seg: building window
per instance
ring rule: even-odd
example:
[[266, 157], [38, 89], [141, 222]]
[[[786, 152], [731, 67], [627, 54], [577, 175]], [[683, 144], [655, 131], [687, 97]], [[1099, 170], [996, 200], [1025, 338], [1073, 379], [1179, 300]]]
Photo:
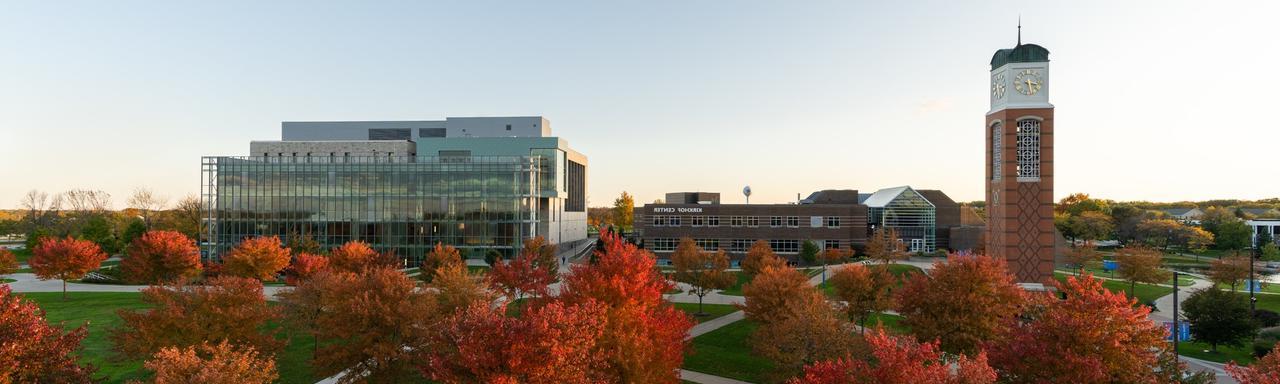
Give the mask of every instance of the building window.
[[825, 240], [824, 243], [824, 249], [839, 249], [840, 247], [840, 240]]
[[743, 226], [744, 222], [743, 217], [741, 216], [732, 216], [731, 219], [731, 224], [729, 224], [733, 227], [739, 227]]
[[512, 129], [512, 125], [510, 124], [506, 124], [505, 128], [507, 131], [511, 131]]
[[705, 225], [705, 218], [702, 216], [692, 216], [691, 219], [691, 225], [694, 227], [700, 227]]
[[798, 253], [800, 244], [799, 240], [769, 240], [770, 246], [775, 253], [782, 254], [794, 254]]
[[748, 216], [745, 218], [746, 224], [746, 226], [751, 227], [758, 227], [759, 225], [759, 217], [757, 216]]
[[729, 252], [742, 253], [746, 252], [754, 242], [750, 239], [734, 239], [730, 241]]
[[794, 228], [799, 227], [799, 221], [798, 216], [791, 216], [787, 217], [787, 226], [790, 227]]
[[1017, 162], [1018, 166], [1017, 171], [1018, 181], [1039, 181], [1040, 175], [1040, 135], [1041, 121], [1033, 119], [1025, 119], [1017, 122]]
[[841, 223], [840, 222], [840, 218], [838, 217], [833, 216], [830, 216], [826, 217], [826, 226], [829, 228], [840, 228]]
[[677, 239], [667, 238], [658, 238], [652, 240], [651, 243], [652, 243], [650, 247], [652, 251], [659, 251], [670, 252], [675, 250], [678, 243]]
[[998, 122], [992, 126], [992, 181], [1000, 181], [1002, 174], [1002, 170], [1003, 134], [1002, 123]]
[[669, 216], [668, 219], [668, 225], [673, 227], [677, 227], [681, 226], [681, 217], [679, 216]]
[[706, 251], [715, 251], [720, 249], [719, 240], [717, 239], [696, 239], [695, 241], [696, 245]]
[[706, 221], [706, 225], [710, 227], [718, 227], [720, 224], [720, 217], [718, 216], [707, 216]]
[[656, 227], [660, 227], [665, 226], [666, 223], [665, 216], [655, 215], [652, 220], [652, 226]]
[[780, 216], [772, 216], [770, 219], [770, 227], [781, 227], [783, 223], [783, 218]]

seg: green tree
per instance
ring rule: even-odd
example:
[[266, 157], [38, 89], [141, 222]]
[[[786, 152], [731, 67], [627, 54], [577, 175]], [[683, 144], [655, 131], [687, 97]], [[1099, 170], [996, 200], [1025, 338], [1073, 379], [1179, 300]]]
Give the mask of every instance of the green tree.
[[805, 240], [801, 245], [799, 257], [808, 265], [814, 265], [821, 250], [821, 249], [813, 240]]
[[126, 244], [132, 243], [136, 239], [142, 236], [147, 231], [147, 227], [144, 221], [140, 219], [135, 218], [130, 220], [126, 227], [121, 235], [121, 241]]
[[1244, 342], [1253, 338], [1258, 330], [1258, 325], [1251, 319], [1248, 301], [1243, 296], [1213, 287], [1196, 291], [1182, 303], [1183, 316], [1190, 325], [1192, 337], [1201, 342], [1209, 343], [1215, 353], [1219, 345], [1242, 346]]
[[633, 229], [634, 221], [633, 215], [634, 205], [634, 197], [624, 190], [621, 195], [614, 201], [613, 208], [613, 213], [614, 223], [625, 230]]
[[1209, 230], [1214, 236], [1216, 248], [1226, 250], [1233, 250], [1246, 249], [1250, 247], [1251, 229], [1246, 223], [1237, 219], [1216, 226], [1214, 230]]
[[1274, 243], [1267, 243], [1261, 247], [1261, 260], [1268, 261], [1280, 261], [1280, 246]]
[[88, 220], [84, 228], [82, 229], [80, 237], [96, 244], [105, 252], [110, 255], [118, 253], [122, 247], [120, 239], [116, 235], [113, 226], [104, 215], [95, 215]]

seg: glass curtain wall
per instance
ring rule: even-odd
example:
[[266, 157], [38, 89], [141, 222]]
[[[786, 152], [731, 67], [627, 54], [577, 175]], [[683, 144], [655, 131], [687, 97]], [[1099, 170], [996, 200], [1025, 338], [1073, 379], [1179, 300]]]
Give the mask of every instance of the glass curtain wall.
[[936, 228], [936, 210], [933, 204], [912, 189], [907, 188], [884, 207], [868, 207], [869, 222], [881, 227], [895, 229], [900, 240], [904, 242], [912, 252], [933, 252], [936, 248], [935, 232]]
[[540, 186], [545, 170], [538, 157], [372, 157], [204, 157], [202, 167], [202, 202], [204, 206], [208, 240], [202, 247], [205, 257], [215, 259], [246, 237], [279, 236], [282, 240], [310, 237], [326, 250], [351, 240], [362, 240], [382, 252], [392, 252], [410, 265], [416, 265], [437, 242], [458, 247], [465, 257], [479, 258], [492, 249], [509, 256], [522, 245], [522, 239], [535, 236], [539, 198], [544, 192]]

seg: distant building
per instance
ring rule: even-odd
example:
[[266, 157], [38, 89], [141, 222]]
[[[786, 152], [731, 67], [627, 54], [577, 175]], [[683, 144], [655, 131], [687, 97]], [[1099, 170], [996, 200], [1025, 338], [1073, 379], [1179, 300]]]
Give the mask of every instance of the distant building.
[[539, 236], [556, 245], [586, 240], [586, 157], [569, 147], [564, 139], [552, 136], [548, 121], [541, 117], [484, 117], [421, 121], [283, 122], [281, 141], [251, 141], [249, 156], [215, 156], [203, 158], [202, 200], [207, 222], [207, 243], [202, 244], [207, 257], [216, 258], [247, 236], [309, 236], [327, 248], [352, 240], [362, 240], [380, 251], [390, 251], [414, 265], [436, 243], [456, 246], [467, 257], [478, 258], [493, 250], [510, 256], [527, 240]]
[[1280, 219], [1259, 219], [1255, 220], [1250, 220], [1246, 221], [1246, 224], [1251, 227], [1251, 244], [1256, 244], [1258, 236], [1263, 233], [1270, 233], [1273, 241], [1277, 244], [1280, 244]]
[[1203, 211], [1195, 207], [1189, 208], [1171, 208], [1161, 209], [1162, 212], [1179, 221], [1186, 223], [1199, 223], [1199, 221], [1203, 216]]
[[1272, 208], [1240, 208], [1241, 211], [1246, 214], [1247, 217], [1254, 218], [1280, 218], [1280, 210]]
[[[636, 229], [642, 244], [661, 258], [669, 257], [682, 237], [692, 238], [702, 248], [710, 250], [723, 249], [736, 259], [740, 258], [755, 241], [766, 240], [778, 255], [795, 258], [804, 240], [812, 241], [822, 248], [862, 248], [869, 235], [878, 228], [894, 228], [902, 241], [912, 252], [932, 252], [937, 249], [947, 249], [953, 242], [953, 230], [961, 227], [961, 207], [939, 190], [916, 190], [907, 186], [883, 189], [869, 194], [860, 194], [855, 190], [825, 190], [814, 193], [794, 204], [721, 204], [717, 193], [689, 192], [667, 194], [666, 201], [660, 204], [649, 204], [636, 208]], [[982, 231], [968, 231], [974, 239], [968, 239], [966, 244], [975, 244]]]

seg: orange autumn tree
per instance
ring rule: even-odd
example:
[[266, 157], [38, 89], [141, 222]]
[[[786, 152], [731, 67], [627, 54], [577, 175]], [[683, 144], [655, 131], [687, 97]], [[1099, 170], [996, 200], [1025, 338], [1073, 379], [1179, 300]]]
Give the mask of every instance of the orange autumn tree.
[[1001, 335], [986, 344], [993, 365], [1006, 380], [1023, 383], [1128, 383], [1157, 382], [1156, 369], [1161, 351], [1166, 349], [1164, 328], [1148, 319], [1149, 309], [1120, 293], [1105, 289], [1099, 279], [1087, 275], [1081, 278], [1068, 276], [1066, 282], [1057, 284], [1058, 293], [1067, 297], [1059, 300], [1056, 294], [1047, 292], [1035, 294], [1023, 318], [1008, 320], [1011, 324]]
[[326, 256], [307, 253], [299, 253], [292, 260], [289, 267], [286, 271], [286, 283], [292, 286], [296, 286], [299, 281], [309, 278], [328, 268], [331, 260]]
[[459, 251], [454, 247], [440, 243], [437, 243], [433, 250], [428, 252], [419, 268], [419, 279], [430, 284], [440, 269], [452, 266], [460, 266], [465, 268], [465, 264], [461, 258]]
[[276, 280], [276, 274], [289, 265], [291, 253], [290, 249], [283, 246], [279, 238], [274, 236], [269, 237], [257, 237], [244, 240], [229, 252], [224, 258], [222, 265], [223, 273], [234, 276], [256, 279], [262, 281]]
[[428, 340], [435, 327], [436, 302], [432, 291], [417, 289], [415, 282], [397, 269], [383, 266], [368, 269], [360, 273], [332, 270], [327, 270], [300, 282], [297, 288], [279, 295], [292, 324], [305, 324], [316, 337], [317, 352], [312, 360], [313, 371], [318, 376], [325, 377], [344, 372], [363, 373], [346, 375], [339, 382], [388, 382], [405, 381], [415, 376], [415, 364], [421, 352], [429, 349]]
[[251, 347], [235, 348], [225, 341], [214, 345], [204, 344], [194, 347], [177, 348], [173, 347], [163, 348], [144, 364], [145, 368], [154, 372], [155, 376], [151, 382], [158, 384], [184, 384], [191, 383], [214, 384], [270, 384], [279, 377], [275, 364], [270, 356], [263, 356]]
[[[853, 334], [849, 332], [849, 324], [836, 311], [819, 291], [812, 287], [808, 288], [784, 303], [785, 314], [768, 322], [761, 323], [750, 336], [750, 344], [754, 353], [773, 362], [775, 367], [771, 376], [781, 379], [793, 377], [801, 373], [805, 365], [850, 355], [858, 344]], [[768, 268], [755, 281], [763, 280], [780, 269]], [[753, 284], [753, 297], [758, 298], [761, 294], [762, 285]], [[752, 297], [748, 297], [747, 305], [752, 306]]]
[[604, 356], [594, 353], [604, 332], [606, 309], [600, 302], [588, 301], [583, 304], [568, 306], [555, 302], [529, 310], [520, 317], [505, 317], [506, 306], [493, 306], [486, 303], [473, 305], [453, 315], [442, 322], [433, 338], [433, 346], [419, 367], [426, 378], [445, 383], [514, 383], [537, 384], [580, 383], [608, 383], [597, 369], [605, 363]]
[[743, 286], [743, 295], [745, 299], [745, 305], [741, 306], [747, 319], [764, 324], [780, 321], [790, 316], [791, 310], [787, 305], [794, 302], [796, 298], [804, 296], [815, 290], [808, 282], [808, 278], [802, 273], [793, 268], [785, 267], [768, 267], [761, 271], [754, 279]]
[[895, 299], [899, 312], [904, 318], [902, 322], [921, 340], [939, 340], [942, 350], [952, 353], [975, 353], [980, 343], [994, 338], [1009, 319], [1018, 314], [1025, 299], [1022, 289], [1015, 284], [1012, 276], [1006, 272], [1005, 260], [984, 256], [968, 256], [950, 255], [946, 261], [935, 262], [930, 273], [913, 274], [896, 294]]
[[693, 324], [690, 318], [663, 299], [663, 294], [672, 287], [655, 267], [655, 258], [652, 254], [622, 240], [616, 235], [604, 234], [604, 251], [597, 251], [596, 263], [572, 265], [572, 274], [565, 278], [560, 298], [567, 305], [582, 305], [589, 301], [598, 301], [606, 307], [604, 331], [594, 352], [607, 361], [599, 370], [607, 382], [649, 383], [675, 383], [679, 381], [679, 371], [688, 343], [685, 337]]
[[1251, 265], [1251, 257], [1247, 256], [1232, 256], [1210, 261], [1210, 269], [1207, 274], [1210, 280], [1217, 284], [1228, 285], [1231, 287], [1231, 291], [1235, 291], [1238, 284], [1245, 280], [1250, 279]]
[[675, 251], [670, 258], [675, 270], [674, 280], [691, 286], [689, 293], [697, 296], [699, 301], [697, 316], [703, 316], [707, 315], [703, 310], [703, 298], [714, 290], [727, 288], [735, 282], [735, 276], [727, 272], [729, 265], [729, 260], [724, 250], [710, 251], [705, 251], [691, 239], [685, 236], [680, 242]]
[[1089, 242], [1083, 245], [1072, 247], [1064, 253], [1065, 260], [1068, 264], [1076, 266], [1081, 273], [1088, 267], [1097, 264], [1102, 258], [1102, 254], [1098, 252], [1095, 246]]
[[749, 279], [752, 278], [768, 267], [782, 267], [786, 265], [786, 262], [775, 254], [766, 240], [757, 240], [750, 247], [740, 264], [742, 273], [746, 275]]
[[87, 329], [84, 325], [65, 333], [61, 327], [51, 325], [45, 320], [43, 311], [35, 304], [11, 294], [9, 286], [0, 284], [0, 353], [0, 383], [92, 383], [91, 377], [95, 369], [91, 366], [77, 365], [78, 352], [81, 348], [81, 342], [87, 335]]
[[866, 336], [872, 354], [868, 360], [844, 358], [816, 363], [805, 367], [804, 374], [788, 382], [790, 384], [916, 384], [929, 383], [952, 384], [988, 384], [996, 382], [997, 374], [988, 364], [984, 353], [978, 353], [974, 358], [945, 356], [940, 349], [937, 342], [919, 343], [909, 337], [901, 337], [888, 334], [882, 329], [878, 328]]
[[1116, 251], [1116, 258], [1117, 266], [1116, 273], [1117, 277], [1130, 282], [1129, 297], [1136, 297], [1134, 293], [1137, 283], [1157, 284], [1169, 280], [1171, 274], [1162, 268], [1162, 256], [1158, 250], [1140, 245], [1129, 245]]
[[83, 278], [88, 272], [98, 269], [108, 256], [92, 241], [76, 239], [69, 236], [63, 239], [53, 238], [42, 238], [34, 250], [29, 265], [37, 277], [42, 280], [57, 279], [62, 281], [63, 291], [63, 299], [66, 300], [66, 281]]
[[136, 284], [147, 283], [151, 284], [168, 283], [183, 279], [191, 279], [200, 275], [202, 268], [199, 251], [194, 242], [183, 234], [175, 231], [148, 231], [130, 243], [120, 264], [120, 268], [127, 281]]
[[332, 249], [328, 256], [328, 261], [329, 267], [338, 270], [350, 272], [359, 272], [379, 262], [380, 255], [369, 246], [368, 244], [358, 240], [352, 240]]
[[495, 297], [483, 282], [483, 277], [472, 273], [460, 264], [449, 264], [437, 270], [435, 276], [429, 286], [437, 290], [436, 296], [438, 305], [437, 310], [443, 314], [450, 314], [470, 306], [475, 303], [491, 303]]
[[1273, 384], [1280, 383], [1280, 344], [1276, 344], [1271, 351], [1260, 359], [1256, 360], [1252, 365], [1246, 367], [1237, 365], [1234, 361], [1227, 364], [1226, 370], [1228, 374], [1240, 384]]
[[0, 275], [6, 275], [14, 273], [18, 270], [19, 265], [13, 253], [6, 248], [0, 248]]
[[889, 309], [893, 303], [891, 292], [896, 278], [884, 268], [869, 268], [862, 264], [854, 263], [843, 267], [836, 271], [830, 282], [833, 287], [834, 298], [842, 303], [841, 307], [850, 321], [856, 321], [861, 328], [865, 329], [867, 319], [870, 315]]
[[543, 296], [547, 294], [548, 286], [556, 280], [543, 268], [539, 268], [534, 264], [537, 254], [522, 251], [514, 260], [497, 260], [487, 275], [489, 285], [504, 295], [509, 302], [521, 299], [526, 294], [531, 294], [535, 296]]
[[538, 236], [523, 242], [521, 253], [533, 255], [533, 265], [541, 269], [547, 274], [553, 278], [553, 282], [559, 281], [559, 260], [557, 259], [558, 247], [548, 242], [542, 236]]
[[230, 276], [222, 276], [207, 280], [205, 285], [186, 285], [152, 286], [142, 290], [142, 301], [152, 308], [139, 311], [117, 310], [124, 326], [113, 330], [110, 336], [117, 353], [126, 358], [137, 359], [148, 357], [165, 347], [191, 347], [205, 342], [228, 341], [237, 345], [248, 345], [264, 353], [274, 353], [284, 345], [275, 336], [277, 331], [266, 331], [266, 323], [279, 317], [277, 311], [266, 303], [261, 283], [257, 280]]

